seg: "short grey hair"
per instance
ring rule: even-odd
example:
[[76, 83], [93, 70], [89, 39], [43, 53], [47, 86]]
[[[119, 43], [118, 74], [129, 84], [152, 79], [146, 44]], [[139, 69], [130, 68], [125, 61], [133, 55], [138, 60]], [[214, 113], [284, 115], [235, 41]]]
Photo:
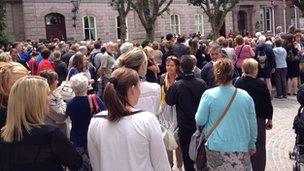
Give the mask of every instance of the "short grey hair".
[[88, 79], [85, 75], [84, 73], [79, 73], [71, 77], [70, 81], [71, 87], [76, 95], [77, 95], [85, 91], [87, 91], [88, 86], [89, 84], [88, 85], [89, 80]]
[[122, 44], [120, 48], [120, 51], [122, 54], [128, 51], [133, 48], [133, 44], [129, 42], [126, 42]]
[[257, 41], [258, 44], [262, 44], [266, 42], [266, 37], [263, 35], [259, 36], [259, 37]]

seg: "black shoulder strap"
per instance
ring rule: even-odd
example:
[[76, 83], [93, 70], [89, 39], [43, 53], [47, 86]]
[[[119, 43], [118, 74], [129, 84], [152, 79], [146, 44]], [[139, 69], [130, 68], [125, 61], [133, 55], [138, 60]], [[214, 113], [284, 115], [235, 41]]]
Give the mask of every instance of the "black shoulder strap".
[[[131, 115], [128, 115], [128, 116], [140, 113], [144, 111], [145, 110], [136, 110], [138, 111], [134, 111], [129, 114]], [[105, 118], [106, 120], [107, 116], [108, 115], [96, 115], [92, 117], [95, 118]]]

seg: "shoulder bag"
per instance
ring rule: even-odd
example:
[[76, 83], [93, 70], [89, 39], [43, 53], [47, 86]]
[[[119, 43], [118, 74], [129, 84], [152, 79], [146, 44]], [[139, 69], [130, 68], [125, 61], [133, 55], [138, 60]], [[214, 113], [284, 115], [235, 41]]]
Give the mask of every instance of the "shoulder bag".
[[68, 73], [68, 74], [65, 81], [63, 81], [61, 85], [58, 88], [58, 93], [62, 96], [63, 100], [66, 100], [74, 97], [75, 95], [75, 94], [72, 88], [71, 89], [71, 85], [69, 81], [69, 77], [71, 70]]
[[189, 156], [196, 164], [196, 170], [201, 170], [205, 168], [206, 168], [207, 161], [206, 154], [205, 144], [214, 131], [221, 122], [225, 116], [232, 104], [236, 96], [237, 92], [237, 88], [236, 88], [228, 104], [223, 112], [220, 116], [216, 121], [209, 131], [205, 134], [202, 133], [202, 131], [198, 130], [192, 135], [189, 148]]

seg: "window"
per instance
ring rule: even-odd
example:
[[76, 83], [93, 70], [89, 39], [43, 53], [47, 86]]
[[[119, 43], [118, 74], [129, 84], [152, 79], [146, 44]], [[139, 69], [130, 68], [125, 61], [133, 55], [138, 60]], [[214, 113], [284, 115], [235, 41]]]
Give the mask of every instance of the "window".
[[195, 26], [196, 32], [202, 34], [200, 35], [204, 35], [204, 29], [203, 22], [204, 24], [203, 19], [203, 15], [202, 14], [198, 14], [196, 15], [195, 16]]
[[56, 13], [52, 13], [45, 16], [45, 24], [48, 25], [60, 25], [64, 23], [64, 16], [60, 14]]
[[271, 30], [272, 26], [272, 14], [271, 16], [272, 13], [271, 8], [265, 8], [265, 28], [267, 32], [270, 32], [272, 29]]
[[[121, 34], [120, 36], [121, 32], [121, 25], [120, 18], [118, 15], [116, 18], [116, 24], [117, 38], [119, 40], [121, 40]], [[128, 30], [126, 30], [126, 41], [128, 38]], [[128, 29], [127, 24], [128, 26], [127, 21], [127, 19], [126, 22], [126, 26]]]
[[96, 21], [95, 17], [91, 16], [86, 16], [84, 17], [83, 18], [83, 22], [84, 38], [86, 40], [96, 40]]
[[264, 28], [265, 28], [264, 23], [264, 12], [263, 8], [260, 12], [260, 23], [258, 27], [259, 27], [259, 31], [264, 32], [265, 31]]
[[180, 33], [180, 20], [178, 15], [171, 15], [171, 30], [172, 34], [179, 35]]

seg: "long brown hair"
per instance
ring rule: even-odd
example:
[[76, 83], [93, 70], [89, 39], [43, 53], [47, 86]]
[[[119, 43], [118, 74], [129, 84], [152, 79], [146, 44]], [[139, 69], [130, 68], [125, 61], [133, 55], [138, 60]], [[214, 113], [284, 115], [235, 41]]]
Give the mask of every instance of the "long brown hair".
[[108, 120], [112, 122], [116, 122], [120, 120], [122, 117], [130, 115], [130, 111], [125, 107], [130, 106], [132, 107], [128, 101], [127, 93], [129, 88], [132, 86], [138, 86], [139, 82], [139, 76], [135, 70], [123, 67], [115, 70], [111, 75], [110, 81], [106, 86], [105, 88], [103, 97], [108, 110]]

